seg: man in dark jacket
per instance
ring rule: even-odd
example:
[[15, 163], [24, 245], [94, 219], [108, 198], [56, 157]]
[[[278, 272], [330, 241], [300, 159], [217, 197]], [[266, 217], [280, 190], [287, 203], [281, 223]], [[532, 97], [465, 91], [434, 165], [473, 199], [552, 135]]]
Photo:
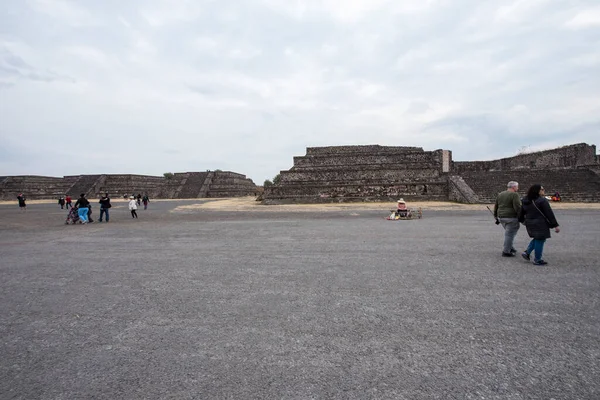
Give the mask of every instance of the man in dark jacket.
[[99, 202], [100, 204], [100, 213], [99, 222], [102, 222], [103, 215], [105, 214], [106, 216], [106, 222], [109, 222], [109, 208], [111, 208], [110, 199], [107, 192], [105, 195], [101, 198]]
[[79, 198], [75, 204], [75, 208], [78, 208], [78, 215], [80, 220], [83, 224], [87, 224], [88, 222], [87, 215], [89, 210], [88, 205], [89, 207], [89, 202], [85, 197], [85, 193], [82, 193]]
[[504, 238], [504, 242], [502, 254], [503, 257], [514, 257], [517, 251], [513, 246], [514, 239], [519, 229], [519, 224], [518, 217], [521, 207], [521, 201], [517, 192], [519, 187], [518, 182], [510, 181], [507, 185], [507, 190], [500, 193], [497, 196], [494, 208], [494, 216], [496, 219], [497, 223], [501, 223], [505, 230]]
[[555, 229], [556, 234], [560, 232], [559, 225], [552, 210], [548, 201], [545, 197], [545, 189], [539, 184], [534, 184], [528, 191], [527, 196], [522, 199], [522, 208], [519, 217], [519, 221], [524, 223], [527, 229], [528, 234], [532, 239], [527, 249], [522, 253], [522, 257], [529, 261], [531, 253], [535, 250], [534, 265], [545, 265], [548, 263], [542, 259], [542, 255], [546, 239], [551, 237], [550, 229]]

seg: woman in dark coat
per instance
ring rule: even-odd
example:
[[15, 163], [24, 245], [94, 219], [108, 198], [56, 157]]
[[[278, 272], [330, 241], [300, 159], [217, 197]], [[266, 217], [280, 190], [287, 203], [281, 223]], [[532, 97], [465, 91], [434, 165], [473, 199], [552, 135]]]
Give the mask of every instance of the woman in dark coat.
[[535, 184], [529, 188], [527, 194], [522, 200], [522, 207], [519, 216], [519, 221], [525, 224], [528, 234], [532, 239], [527, 248], [522, 254], [522, 257], [529, 261], [531, 253], [535, 250], [534, 265], [545, 265], [548, 263], [542, 259], [543, 250], [546, 239], [551, 238], [550, 229], [554, 228], [556, 233], [560, 233], [560, 228], [548, 201], [544, 196], [544, 188], [539, 184]]

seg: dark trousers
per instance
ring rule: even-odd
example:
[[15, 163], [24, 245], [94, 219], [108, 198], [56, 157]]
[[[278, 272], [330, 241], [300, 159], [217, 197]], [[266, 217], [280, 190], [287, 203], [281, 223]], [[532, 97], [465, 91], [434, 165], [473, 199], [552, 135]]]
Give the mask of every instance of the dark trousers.
[[99, 221], [102, 221], [104, 213], [105, 215], [106, 213], [106, 222], [109, 222], [109, 210], [105, 208], [101, 208], [100, 210], [100, 214]]
[[132, 219], [133, 218], [138, 218], [136, 210], [131, 210]]

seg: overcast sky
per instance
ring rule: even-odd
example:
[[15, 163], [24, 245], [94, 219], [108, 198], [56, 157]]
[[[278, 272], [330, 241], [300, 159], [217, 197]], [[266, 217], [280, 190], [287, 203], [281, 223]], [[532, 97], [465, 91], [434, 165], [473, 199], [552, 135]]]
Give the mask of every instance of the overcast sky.
[[523, 147], [539, 149], [581, 142], [600, 145], [600, 3], [596, 0], [513, 0], [494, 1], [472, 0], [220, 0], [216, 1], [138, 0], [0, 0], [0, 175], [32, 174], [58, 176], [87, 173], [129, 173], [159, 175], [163, 173], [221, 169], [244, 173], [258, 184], [293, 165], [293, 156], [305, 155], [305, 147], [366, 144], [422, 146], [425, 150], [452, 149], [454, 160], [482, 160], [513, 156]]

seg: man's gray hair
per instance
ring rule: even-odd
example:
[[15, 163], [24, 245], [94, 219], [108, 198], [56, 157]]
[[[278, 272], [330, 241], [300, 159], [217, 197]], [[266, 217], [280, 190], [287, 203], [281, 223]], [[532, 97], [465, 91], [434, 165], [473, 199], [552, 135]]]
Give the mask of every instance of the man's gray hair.
[[508, 181], [507, 188], [515, 188], [519, 186], [518, 182], [514, 181], [510, 181], [509, 183]]

